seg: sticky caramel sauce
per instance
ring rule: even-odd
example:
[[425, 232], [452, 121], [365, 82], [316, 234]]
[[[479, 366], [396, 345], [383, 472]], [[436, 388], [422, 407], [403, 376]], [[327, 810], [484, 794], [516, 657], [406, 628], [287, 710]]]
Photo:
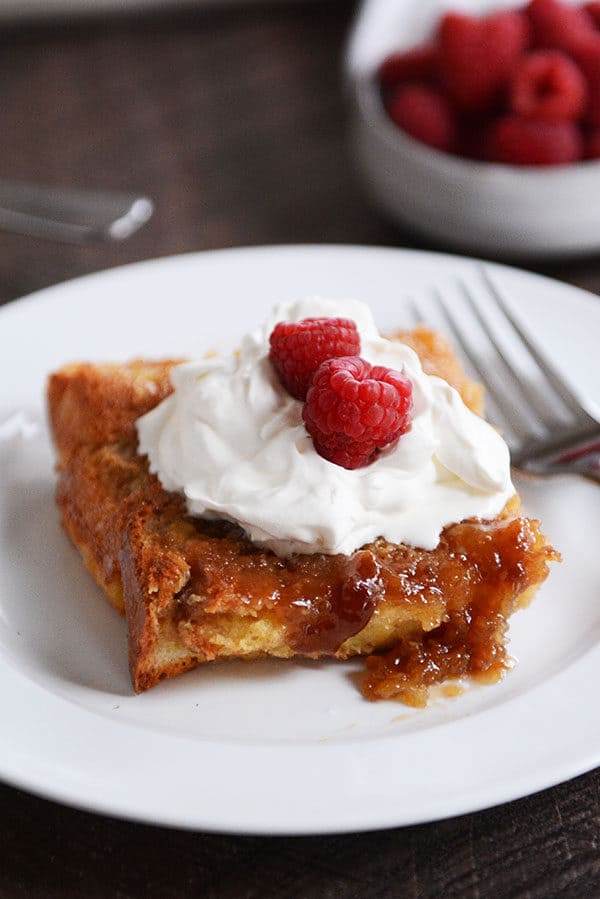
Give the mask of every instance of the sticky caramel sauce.
[[214, 540], [216, 529], [212, 529], [212, 540], [193, 540], [188, 544], [185, 554], [191, 569], [190, 581], [179, 602], [185, 605], [187, 597], [200, 595], [204, 598], [200, 607], [186, 612], [200, 620], [202, 615], [226, 612], [257, 614], [264, 610], [271, 611], [286, 630], [286, 643], [297, 653], [318, 656], [335, 654], [344, 641], [361, 631], [369, 621], [379, 600], [385, 593], [379, 565], [371, 551], [359, 551], [351, 556], [299, 555], [284, 559], [255, 548], [232, 529], [221, 523], [222, 540]]
[[184, 553], [191, 570], [189, 582], [179, 598], [180, 616], [201, 625], [208, 615], [231, 612], [237, 615], [255, 615], [267, 610], [284, 629], [286, 643], [295, 653], [316, 657], [337, 654], [345, 641], [361, 632], [382, 603], [399, 608], [415, 621], [412, 633], [381, 654], [368, 657], [363, 693], [370, 700], [395, 698], [413, 706], [425, 705], [430, 687], [450, 679], [474, 677], [496, 680], [508, 666], [504, 640], [507, 619], [517, 606], [525, 590], [543, 580], [554, 551], [546, 547], [535, 520], [503, 517], [491, 523], [467, 522], [445, 528], [437, 549], [429, 551], [377, 541], [349, 556], [298, 555], [282, 559], [249, 543], [237, 528], [223, 523], [196, 523], [194, 535], [187, 543]]
[[489, 525], [459, 524], [446, 530], [442, 538], [445, 552], [439, 554], [438, 578], [447, 598], [447, 616], [440, 626], [418, 637], [404, 640], [385, 653], [369, 657], [366, 661], [367, 672], [363, 686], [363, 695], [372, 700], [397, 698], [409, 706], [421, 707], [426, 705], [430, 688], [451, 679], [469, 678], [489, 682], [499, 680], [510, 664], [505, 644], [508, 617], [527, 600], [527, 591], [546, 579], [548, 562], [559, 558], [558, 554], [543, 543], [536, 521], [518, 518], [507, 523], [500, 521]]

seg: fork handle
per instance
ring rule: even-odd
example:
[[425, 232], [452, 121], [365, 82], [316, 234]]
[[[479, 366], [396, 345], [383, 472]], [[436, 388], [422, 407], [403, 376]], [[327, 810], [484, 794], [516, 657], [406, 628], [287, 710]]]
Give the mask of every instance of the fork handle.
[[552, 457], [547, 456], [541, 459], [531, 460], [526, 464], [522, 466], [525, 470], [540, 474], [555, 473], [571, 473], [578, 474], [600, 483], [600, 440], [596, 437], [595, 439], [568, 451], [563, 450]]
[[50, 187], [0, 180], [0, 229], [31, 236], [77, 243], [105, 240], [121, 240], [131, 235], [149, 219], [153, 210], [153, 204], [146, 196], [102, 190], [98, 191]]
[[557, 462], [563, 466], [565, 471], [573, 471], [600, 483], [600, 441], [581, 449], [566, 454]]

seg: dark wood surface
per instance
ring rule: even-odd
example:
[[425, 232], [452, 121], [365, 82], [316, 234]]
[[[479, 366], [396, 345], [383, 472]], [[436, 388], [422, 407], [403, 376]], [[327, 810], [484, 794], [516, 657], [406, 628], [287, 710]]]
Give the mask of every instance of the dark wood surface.
[[[48, 183], [147, 191], [158, 203], [154, 221], [126, 244], [85, 247], [62, 246], [0, 234], [0, 301], [5, 302], [40, 287], [95, 270], [159, 255], [234, 245], [294, 242], [338, 242], [423, 245], [385, 223], [367, 204], [357, 184], [346, 145], [340, 76], [341, 52], [353, 11], [349, 5], [329, 3], [255, 8], [14, 30], [0, 34], [0, 176]], [[335, 897], [373, 899], [384, 897], [600, 897], [600, 774], [598, 770], [534, 796], [495, 809], [438, 823], [377, 833], [315, 838], [253, 838], [190, 833], [112, 820], [33, 797], [8, 786], [0, 786], [0, 899], [95, 897], [202, 897], [232, 899]], [[543, 267], [539, 270], [600, 292], [599, 259]]]

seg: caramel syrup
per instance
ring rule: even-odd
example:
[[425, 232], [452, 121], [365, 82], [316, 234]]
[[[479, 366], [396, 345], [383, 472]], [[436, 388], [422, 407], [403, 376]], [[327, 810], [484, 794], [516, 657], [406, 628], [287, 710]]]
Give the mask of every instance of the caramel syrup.
[[[284, 629], [286, 643], [294, 652], [313, 657], [339, 654], [344, 642], [364, 629], [382, 602], [400, 606], [415, 623], [410, 634], [385, 651], [367, 658], [363, 694], [371, 700], [395, 698], [415, 707], [425, 705], [430, 687], [455, 678], [499, 679], [509, 664], [504, 641], [508, 618], [523, 601], [523, 594], [546, 578], [548, 561], [559, 557], [546, 544], [535, 521], [520, 517], [499, 519], [490, 523], [472, 521], [446, 527], [437, 548], [431, 551], [377, 541], [349, 556], [298, 555], [283, 559], [252, 545], [232, 525], [196, 523], [195, 536], [186, 544], [185, 555], [191, 569], [191, 578], [180, 599], [181, 615], [200, 624], [204, 616], [226, 612], [256, 615], [267, 610]], [[203, 597], [195, 606], [187, 601], [192, 595]]]
[[506, 650], [505, 639], [509, 616], [528, 599], [527, 592], [546, 578], [548, 561], [559, 559], [559, 554], [544, 544], [535, 521], [517, 518], [507, 523], [501, 521], [489, 525], [461, 524], [447, 529], [442, 539], [448, 551], [440, 558], [439, 579], [447, 598], [447, 616], [440, 626], [416, 638], [405, 639], [384, 653], [367, 658], [363, 694], [371, 700], [396, 698], [411, 706], [420, 707], [426, 705], [430, 687], [452, 679], [469, 678], [487, 682], [498, 681], [511, 664]]

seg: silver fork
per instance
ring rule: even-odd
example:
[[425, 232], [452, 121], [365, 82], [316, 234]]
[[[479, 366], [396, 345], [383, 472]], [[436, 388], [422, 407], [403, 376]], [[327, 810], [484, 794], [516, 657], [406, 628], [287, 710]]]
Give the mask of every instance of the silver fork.
[[452, 307], [440, 290], [436, 289], [426, 304], [411, 300], [413, 314], [419, 320], [431, 323], [432, 316], [442, 321], [485, 387], [497, 415], [489, 416], [502, 430], [510, 448], [512, 465], [539, 475], [573, 472], [600, 482], [600, 420], [584, 409], [580, 401], [519, 321], [485, 266], [481, 266], [482, 292], [476, 291], [466, 279], [459, 277], [455, 283], [460, 299], [460, 309]]

